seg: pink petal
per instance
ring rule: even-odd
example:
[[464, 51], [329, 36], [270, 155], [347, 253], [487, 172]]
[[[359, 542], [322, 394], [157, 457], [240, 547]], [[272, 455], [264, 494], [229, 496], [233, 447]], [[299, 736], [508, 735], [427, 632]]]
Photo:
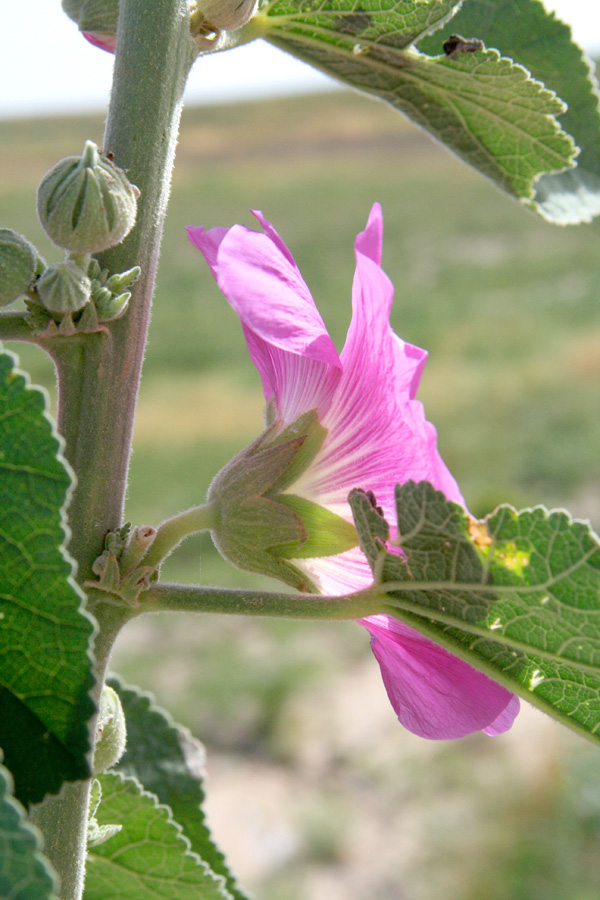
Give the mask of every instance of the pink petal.
[[379, 203], [375, 203], [372, 208], [369, 217], [365, 230], [357, 235], [355, 242], [355, 252], [368, 257], [379, 266], [381, 266], [383, 238], [383, 217], [381, 207]]
[[447, 651], [391, 617], [378, 615], [360, 621], [372, 635], [372, 649], [381, 669], [382, 676], [389, 698], [401, 724], [416, 735], [429, 739], [455, 739], [483, 729], [489, 734], [497, 734], [509, 727], [518, 710], [518, 702], [510, 692]]
[[509, 703], [500, 715], [487, 727], [481, 730], [487, 735], [493, 737], [499, 735], [510, 729], [520, 709], [520, 702], [518, 697], [513, 695]]
[[82, 32], [83, 36], [93, 45], [110, 53], [114, 53], [116, 44], [116, 35], [99, 33]]
[[322, 415], [328, 407], [340, 374], [341, 364], [336, 350], [306, 285], [290, 253], [271, 225], [261, 215], [256, 214], [268, 233], [262, 234], [237, 225], [230, 229], [216, 229], [188, 228], [189, 239], [202, 251], [223, 293], [241, 319], [251, 357], [261, 376], [266, 399], [274, 395], [280, 417], [285, 425], [315, 407]]
[[206, 231], [202, 226], [188, 226], [186, 229], [189, 240], [202, 252], [214, 278], [218, 281], [218, 249], [229, 229], [222, 227], [217, 227]]
[[366, 231], [357, 237], [356, 270], [353, 287], [353, 315], [341, 358], [343, 369], [341, 380], [322, 422], [329, 432], [324, 446], [296, 490], [349, 518], [350, 512], [345, 498], [353, 487], [361, 487], [372, 490], [387, 516], [395, 518], [394, 485], [409, 480], [429, 480], [450, 499], [463, 503], [458, 486], [444, 464], [437, 450], [435, 428], [426, 421], [421, 404], [413, 399], [426, 358], [426, 352], [397, 338], [388, 323], [393, 297], [393, 286], [376, 261], [380, 257], [381, 235], [380, 209], [376, 206], [373, 210]]

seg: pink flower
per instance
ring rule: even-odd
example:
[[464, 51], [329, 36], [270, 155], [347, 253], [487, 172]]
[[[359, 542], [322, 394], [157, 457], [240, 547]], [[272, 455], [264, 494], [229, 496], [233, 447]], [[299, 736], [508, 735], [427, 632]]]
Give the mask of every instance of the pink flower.
[[83, 36], [93, 45], [108, 52], [114, 53], [116, 44], [116, 35], [110, 34], [83, 32]]
[[[352, 521], [347, 496], [355, 486], [372, 491], [390, 523], [395, 522], [394, 484], [427, 480], [454, 502], [464, 503], [457, 485], [437, 451], [435, 429], [425, 418], [422, 406], [415, 397], [427, 353], [401, 340], [388, 325], [394, 289], [381, 267], [383, 224], [380, 206], [374, 205], [366, 228], [355, 241], [356, 268], [353, 286], [353, 313], [345, 345], [339, 356], [291, 254], [270, 223], [256, 212], [263, 234], [238, 225], [206, 231], [201, 227], [188, 227], [188, 238], [201, 250], [223, 294], [240, 317], [252, 361], [260, 373], [266, 400], [273, 404], [281, 431], [312, 409], [328, 433], [315, 456], [293, 484], [293, 493]], [[378, 615], [359, 620], [371, 635], [371, 642], [392, 705], [404, 727], [425, 738], [457, 738], [481, 729], [492, 736], [509, 729], [518, 711], [518, 700], [510, 692], [391, 616]], [[357, 546], [334, 556], [292, 560], [324, 594], [340, 594], [358, 591], [373, 582], [367, 560]]]

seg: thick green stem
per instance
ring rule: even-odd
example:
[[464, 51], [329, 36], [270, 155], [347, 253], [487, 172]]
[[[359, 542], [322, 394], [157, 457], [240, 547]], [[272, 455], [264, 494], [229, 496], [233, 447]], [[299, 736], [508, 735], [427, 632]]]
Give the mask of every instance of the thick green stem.
[[121, 524], [125, 494], [133, 424], [163, 224], [168, 199], [184, 84], [195, 52], [188, 31], [187, 0], [121, 0], [114, 82], [103, 147], [140, 190], [136, 225], [123, 243], [101, 255], [100, 264], [117, 273], [139, 264], [143, 273], [134, 287], [127, 314], [109, 326], [109, 334], [84, 335], [56, 341], [55, 355], [59, 384], [59, 429], [65, 438], [67, 455], [79, 481], [69, 511], [72, 539], [69, 549], [78, 561], [81, 578], [90, 578], [92, 562], [101, 551], [105, 533]]
[[[57, 368], [59, 392], [59, 428], [66, 442], [66, 454], [78, 480], [68, 512], [72, 538], [68, 549], [78, 562], [80, 580], [90, 578], [92, 562], [101, 553], [105, 533], [119, 526], [122, 520], [134, 418], [164, 218], [167, 206], [184, 85], [196, 52], [188, 30], [188, 0], [120, 0], [113, 90], [103, 146], [141, 191], [135, 228], [121, 245], [103, 254], [99, 263], [114, 273], [139, 265], [143, 273], [134, 287], [127, 315], [110, 325], [108, 334], [95, 334], [53, 339], [51, 352]], [[89, 781], [66, 786], [60, 798], [47, 798], [33, 813], [44, 835], [45, 845], [61, 881], [61, 900], [80, 900], [82, 894]], [[97, 673], [96, 700], [100, 695], [111, 648], [123, 620], [122, 612], [103, 606], [96, 610], [100, 630], [96, 641]]]
[[212, 528], [215, 523], [215, 509], [210, 503], [187, 510], [164, 521], [159, 525], [153, 542], [143, 559], [143, 565], [157, 566], [189, 535]]
[[[64, 784], [59, 796], [50, 796], [30, 810], [30, 819], [42, 832], [44, 840], [44, 855], [49, 859], [60, 878], [60, 900], [78, 900], [82, 897], [85, 873], [88, 809], [91, 780]], [[95, 699], [98, 703], [105, 677], [111, 650], [119, 631], [128, 618], [122, 609], [104, 610], [101, 627], [95, 641], [96, 675]]]
[[296, 594], [246, 590], [235, 590], [164, 583], [158, 583], [140, 596], [137, 614], [145, 612], [176, 611], [279, 617], [302, 619], [324, 619], [353, 620], [382, 612], [387, 599], [374, 587], [343, 596], [326, 596], [318, 594]]

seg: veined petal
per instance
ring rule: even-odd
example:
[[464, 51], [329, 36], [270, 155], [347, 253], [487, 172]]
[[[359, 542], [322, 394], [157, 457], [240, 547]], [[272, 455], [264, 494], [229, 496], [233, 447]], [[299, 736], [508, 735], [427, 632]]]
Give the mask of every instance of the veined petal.
[[218, 281], [218, 250], [229, 229], [225, 227], [216, 227], [212, 229], [206, 230], [201, 226], [188, 226], [186, 229], [189, 240], [202, 252], [214, 278]]
[[381, 614], [360, 621], [372, 635], [372, 648], [381, 669], [382, 677], [391, 703], [402, 725], [415, 734], [428, 739], [456, 739], [480, 730], [493, 735], [508, 729], [518, 711], [518, 700], [510, 692], [447, 651], [393, 618]]
[[[321, 450], [295, 490], [331, 507], [340, 515], [350, 514], [346, 498], [351, 488], [360, 487], [372, 490], [387, 516], [394, 516], [394, 485], [409, 480], [429, 480], [450, 499], [463, 503], [458, 486], [441, 459], [437, 450], [435, 429], [425, 418], [422, 405], [414, 398], [426, 356], [424, 351], [399, 339], [389, 326], [389, 315], [393, 298], [393, 288], [389, 280], [373, 257], [378, 258], [380, 243], [379, 229], [380, 221], [375, 208], [367, 229], [357, 240], [356, 269], [353, 287], [353, 316], [341, 357], [343, 373], [329, 409], [322, 420], [329, 434]], [[367, 249], [371, 255], [365, 255], [361, 249]]]
[[273, 227], [260, 213], [256, 214], [267, 233], [256, 232], [239, 225], [226, 229], [187, 228], [190, 239], [203, 253], [221, 290], [241, 319], [251, 358], [260, 373], [266, 400], [274, 394], [279, 416], [285, 426], [310, 409], [317, 409], [322, 416], [330, 405], [332, 395], [341, 375], [341, 362], [311, 295], [289, 251]]

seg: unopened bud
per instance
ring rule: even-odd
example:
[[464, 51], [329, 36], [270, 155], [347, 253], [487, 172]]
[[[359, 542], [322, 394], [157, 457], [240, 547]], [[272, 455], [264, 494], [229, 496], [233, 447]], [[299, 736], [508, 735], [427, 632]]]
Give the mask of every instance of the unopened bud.
[[62, 6], [64, 11], [72, 20], [76, 22], [81, 32], [89, 32], [96, 36], [101, 35], [107, 39], [116, 36], [119, 0], [62, 0]]
[[87, 141], [81, 156], [68, 157], [58, 162], [44, 177], [38, 189], [37, 202], [38, 215], [43, 228], [52, 240], [60, 247], [77, 253], [96, 253], [120, 243], [129, 232], [135, 223], [138, 189], [129, 183], [124, 173], [105, 157], [101, 155], [93, 142]]
[[28, 290], [36, 276], [43, 268], [45, 264], [32, 244], [23, 236], [9, 228], [0, 228], [0, 307], [7, 306]]
[[93, 767], [94, 774], [101, 773], [117, 763], [125, 751], [127, 737], [125, 715], [118, 694], [106, 684], [102, 690], [97, 726], [97, 736], [94, 754]]
[[91, 282], [82, 270], [72, 261], [66, 261], [56, 265], [48, 267], [40, 277], [36, 284], [36, 291], [41, 305], [50, 312], [61, 316], [76, 312], [82, 309], [90, 299], [91, 293]]
[[258, 4], [258, 0], [198, 0], [196, 10], [191, 16], [192, 32], [197, 30], [200, 35], [204, 31], [215, 30], [232, 31], [240, 28], [250, 20], [256, 11]]

